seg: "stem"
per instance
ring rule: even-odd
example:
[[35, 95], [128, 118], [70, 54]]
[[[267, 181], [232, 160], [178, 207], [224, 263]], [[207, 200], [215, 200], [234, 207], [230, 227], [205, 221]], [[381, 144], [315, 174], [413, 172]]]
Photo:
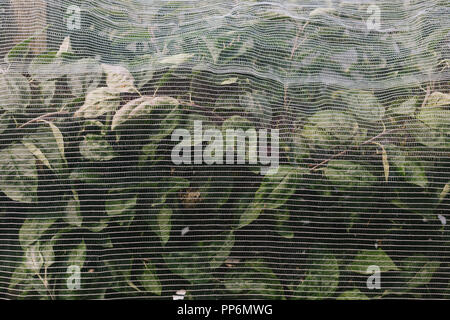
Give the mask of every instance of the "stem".
[[[53, 299], [54, 301], [54, 298], [51, 292], [48, 287], [48, 285], [46, 279], [43, 279], [39, 273], [36, 273], [36, 274], [43, 284], [49, 295], [52, 301]], [[45, 269], [45, 274], [46, 272], [46, 267]]]
[[150, 40], [155, 47], [156, 49], [156, 51], [159, 55], [160, 51], [157, 44], [155, 40], [155, 35], [153, 29], [153, 27], [151, 26], [149, 26], [148, 29], [151, 34], [151, 36]]
[[290, 56], [290, 60], [292, 60], [295, 52], [298, 48], [300, 44], [303, 43], [303, 42], [306, 38], [303, 39], [301, 43], [299, 43], [298, 42], [300, 34], [301, 33], [303, 32], [305, 28], [309, 23], [309, 21], [308, 21], [301, 27], [303, 28], [299, 28], [295, 38], [294, 40], [294, 44], [292, 48]]
[[180, 104], [188, 106], [193, 107], [203, 112], [208, 114], [211, 118], [213, 118], [219, 122], [221, 122], [225, 120], [226, 119], [216, 114], [211, 110], [210, 109], [203, 106], [198, 105], [191, 102], [184, 101], [180, 101]]
[[69, 113], [65, 111], [60, 111], [58, 112], [54, 112], [46, 114], [43, 115], [33, 119], [25, 123], [18, 127], [19, 129], [24, 127], [30, 124], [44, 119], [50, 117], [58, 115], [62, 115], [67, 114]]
[[310, 171], [315, 171], [320, 167], [326, 164], [330, 161], [338, 157], [342, 156], [348, 152], [361, 146], [369, 144], [387, 134], [389, 134], [393, 132], [401, 130], [402, 129], [393, 129], [385, 131], [367, 140], [359, 145], [353, 147], [340, 152], [321, 162], [310, 169]]
[[423, 108], [425, 106], [428, 99], [430, 95], [430, 87], [428, 84], [426, 91], [426, 93], [424, 99], [420, 108]]

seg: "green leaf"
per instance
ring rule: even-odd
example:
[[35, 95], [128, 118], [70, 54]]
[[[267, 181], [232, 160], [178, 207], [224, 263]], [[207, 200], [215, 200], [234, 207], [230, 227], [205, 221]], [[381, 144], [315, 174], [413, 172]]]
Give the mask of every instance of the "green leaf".
[[230, 129], [232, 130], [236, 130], [240, 129], [245, 131], [246, 130], [254, 128], [251, 122], [247, 119], [243, 117], [238, 115], [233, 115], [235, 116], [228, 117], [222, 124], [222, 129], [223, 133], [226, 133], [226, 130]]
[[210, 262], [211, 269], [215, 269], [221, 266], [223, 262], [227, 259], [230, 254], [235, 242], [235, 237], [232, 231], [222, 240], [205, 246], [205, 249], [214, 253]]
[[23, 143], [32, 154], [40, 161], [44, 164], [50, 169], [52, 169], [51, 165], [50, 164], [45, 156], [40, 149], [36, 147], [37, 146], [30, 142], [23, 141]]
[[108, 216], [104, 217], [102, 216], [100, 217], [96, 217], [85, 222], [85, 224], [86, 228], [92, 232], [97, 233], [101, 232], [102, 231], [107, 227], [108, 227], [109, 220], [110, 220]]
[[194, 54], [193, 54], [181, 53], [183, 54], [178, 54], [171, 56], [165, 57], [158, 61], [162, 64], [178, 65], [183, 63], [185, 62], [194, 56]]
[[28, 68], [28, 72], [33, 80], [41, 82], [58, 79], [63, 77], [65, 73], [70, 72], [65, 69], [62, 58], [56, 56], [57, 52], [53, 51], [50, 51], [37, 55], [31, 62]]
[[28, 105], [30, 104], [31, 90], [27, 80], [24, 76], [16, 73], [0, 73], [0, 107], [9, 112], [16, 114], [20, 114], [24, 113]]
[[359, 290], [357, 289], [352, 289], [354, 290], [349, 290], [345, 291], [336, 298], [338, 300], [369, 300], [369, 298]]
[[450, 129], [450, 110], [445, 108], [441, 107], [442, 104], [446, 104], [447, 99], [440, 99], [434, 95], [431, 102], [430, 101], [423, 107], [419, 111], [417, 118], [427, 126], [432, 129], [438, 131], [443, 131], [444, 133], [448, 133]]
[[439, 268], [441, 262], [435, 261], [430, 261], [429, 258], [422, 256], [414, 255], [402, 261], [401, 273], [400, 274], [402, 278], [406, 280], [406, 286], [409, 288], [413, 288], [424, 287], [429, 283], [437, 269]]
[[214, 104], [214, 108], [210, 110], [217, 115], [227, 119], [223, 122], [223, 132], [225, 132], [225, 129], [241, 129], [245, 130], [251, 128], [252, 123], [242, 116], [236, 114], [245, 114], [245, 109], [246, 105], [241, 105], [241, 99], [237, 92], [230, 92], [222, 92], [217, 98]]
[[[131, 252], [127, 251], [125, 248], [117, 250], [116, 254], [110, 258], [105, 261], [105, 262], [109, 269], [112, 277], [110, 278], [106, 288], [114, 290], [116, 292], [126, 292], [129, 296], [130, 292], [130, 287], [137, 291], [141, 291], [133, 282], [134, 275], [132, 275], [132, 267], [135, 262]], [[137, 281], [139, 276], [137, 276], [136, 279]]]
[[367, 122], [371, 122], [380, 121], [384, 117], [385, 109], [378, 101], [372, 92], [364, 91], [350, 91], [345, 95], [344, 99], [348, 105], [348, 109], [358, 118], [362, 120]]
[[245, 264], [226, 273], [223, 283], [227, 297], [251, 299], [267, 299], [278, 300], [283, 298], [283, 288], [273, 271], [260, 260], [248, 260]]
[[147, 189], [155, 190], [159, 190], [159, 197], [152, 203], [152, 207], [159, 207], [158, 212], [150, 222], [150, 226], [152, 229], [159, 237], [163, 246], [165, 246], [169, 239], [172, 226], [171, 218], [173, 213], [170, 203], [170, 200], [176, 198], [176, 195], [179, 190], [188, 188], [189, 184], [189, 181], [181, 178], [172, 177], [165, 179], [167, 180], [158, 184], [156, 183], [145, 184], [143, 187]]
[[114, 45], [118, 45], [125, 46], [126, 49], [135, 52], [137, 48], [137, 44], [144, 45], [144, 51], [146, 50], [146, 46], [149, 40], [152, 36], [152, 34], [148, 27], [144, 24], [140, 25], [127, 25], [127, 27], [120, 30], [114, 30], [115, 33], [111, 43]]
[[15, 201], [28, 203], [37, 202], [37, 189], [38, 181], [37, 172], [35, 164], [35, 159], [32, 153], [22, 144], [18, 144], [14, 143], [0, 152], [0, 190], [6, 194], [10, 198]]
[[450, 131], [450, 109], [444, 106], [449, 105], [449, 95], [438, 92], [435, 92], [431, 94], [426, 103], [419, 111], [416, 118], [421, 122], [414, 128], [413, 134], [416, 137], [417, 141], [431, 148], [450, 148], [450, 144], [448, 134]]
[[50, 126], [54, 137], [56, 141], [57, 146], [62, 158], [65, 158], [65, 149], [64, 140], [63, 136], [61, 132], [57, 126], [51, 122], [44, 121]]
[[170, 207], [169, 207], [165, 205], [161, 208], [160, 208], [158, 212], [156, 217], [157, 223], [158, 228], [156, 233], [158, 234], [161, 241], [161, 243], [164, 247], [166, 245], [170, 237], [170, 233], [172, 228], [171, 218], [173, 211]]
[[272, 94], [263, 90], [252, 90], [251, 92], [247, 92], [239, 97], [239, 103], [244, 109], [246, 113], [251, 117], [252, 121], [257, 121], [265, 125], [270, 124], [273, 115], [273, 111], [269, 108], [267, 108], [267, 104], [271, 103], [271, 100], [274, 99], [274, 94]]
[[[415, 123], [411, 129], [411, 135], [415, 138], [417, 142], [430, 148], [450, 149], [450, 140], [449, 140], [445, 130], [441, 130], [437, 128], [432, 128], [426, 124], [419, 122]], [[439, 116], [439, 112], [435, 112], [435, 116]]]
[[447, 183], [442, 190], [439, 195], [439, 202], [443, 201], [443, 200], [447, 195], [450, 191], [450, 183]]
[[232, 63], [237, 60], [241, 57], [245, 57], [245, 55], [253, 53], [252, 49], [254, 48], [255, 44], [255, 40], [251, 38], [244, 39], [240, 40], [239, 36], [234, 36], [230, 34], [231, 37], [229, 37], [230, 40], [221, 51], [216, 61], [220, 64]]
[[23, 138], [23, 143], [37, 159], [44, 163], [48, 168], [55, 170], [61, 170], [66, 168], [66, 161], [64, 153], [64, 142], [62, 134], [56, 126], [47, 121], [42, 120], [48, 125], [41, 126], [34, 132], [28, 135]]
[[[212, 279], [212, 271], [223, 263], [229, 256], [234, 240], [234, 234], [230, 231], [219, 234], [212, 234], [207, 241], [200, 241], [188, 246], [184, 246], [176, 251], [167, 252], [163, 255], [167, 265], [172, 272], [187, 280], [193, 284], [211, 283]], [[165, 247], [168, 249], [171, 247]]]
[[110, 144], [106, 141], [104, 137], [100, 135], [89, 134], [84, 137], [84, 140], [80, 144], [80, 152], [85, 159], [96, 161], [108, 161], [118, 156]]
[[138, 166], [140, 167], [145, 166], [147, 161], [149, 161], [152, 163], [157, 163], [158, 161], [163, 159], [162, 155], [158, 153], [158, 149], [159, 145], [154, 143], [150, 143], [143, 146], [141, 155], [139, 158]]
[[28, 269], [25, 260], [25, 256], [21, 259], [25, 261], [16, 267], [12, 273], [8, 288], [11, 290], [19, 286], [20, 284], [20, 289], [22, 294], [27, 294], [27, 287], [29, 282], [33, 280], [34, 274], [31, 270]]
[[105, 207], [106, 213], [110, 216], [117, 216], [128, 212], [135, 207], [138, 195], [134, 189], [119, 188], [115, 188], [108, 191], [108, 198], [105, 202]]
[[29, 38], [18, 44], [13, 47], [5, 57], [5, 63], [10, 64], [16, 63], [14, 64], [26, 63], [26, 59], [29, 54], [30, 50], [30, 44], [32, 39], [30, 38]]
[[44, 260], [44, 267], [47, 268], [51, 266], [55, 261], [54, 243], [51, 241], [40, 241], [39, 244], [39, 250]]
[[212, 280], [211, 270], [209, 268], [209, 257], [201, 254], [201, 248], [190, 249], [184, 248], [183, 251], [173, 252], [164, 254], [164, 259], [168, 268], [175, 274], [187, 280], [191, 283], [196, 284], [206, 283], [210, 283]]
[[177, 107], [179, 103], [176, 99], [169, 97], [163, 97], [165, 96], [158, 97], [145, 96], [131, 101], [126, 104], [116, 112], [112, 120], [111, 129], [114, 130], [130, 119], [144, 116], [148, 116], [156, 109], [160, 108], [164, 108], [170, 110]]
[[334, 61], [339, 64], [343, 71], [347, 73], [349, 72], [352, 67], [357, 65], [358, 57], [358, 53], [356, 49], [355, 48], [351, 48], [351, 49], [335, 54], [332, 57], [333, 61]]
[[332, 255], [328, 254], [324, 254], [319, 257], [314, 256], [314, 263], [308, 271], [305, 278], [298, 286], [295, 290], [295, 295], [297, 298], [318, 299], [323, 299], [331, 297], [337, 289], [339, 282], [339, 269], [337, 259]]
[[290, 228], [289, 222], [290, 214], [289, 210], [285, 209], [277, 209], [275, 214], [276, 224], [275, 229], [278, 234], [282, 237], [287, 239], [291, 239], [294, 237], [294, 233]]
[[[205, 49], [205, 55], [211, 58], [212, 62], [215, 64], [216, 64], [220, 53], [220, 49], [215, 46], [212, 42], [212, 41], [209, 40], [203, 35], [199, 37], [199, 45], [204, 45], [201, 47]], [[206, 54], [206, 49], [207, 51], [208, 54]], [[201, 38], [202, 41], [200, 41]]]
[[408, 154], [406, 150], [402, 150], [398, 147], [394, 145], [389, 145], [385, 147], [387, 151], [389, 161], [395, 168], [397, 173], [406, 181], [410, 183], [415, 184], [423, 188], [427, 187], [428, 181], [426, 174], [426, 163], [410, 156]]
[[174, 199], [173, 195], [177, 192], [182, 189], [188, 188], [190, 183], [187, 179], [176, 177], [169, 177], [165, 179], [165, 181], [158, 184], [159, 197], [153, 204], [152, 202], [152, 207], [156, 207], [166, 203], [167, 199]]
[[27, 247], [26, 251], [25, 252], [25, 262], [26, 268], [36, 274], [39, 274], [40, 270], [42, 267], [44, 263], [44, 259], [39, 249], [39, 243], [35, 244]]
[[178, 107], [174, 107], [167, 115], [156, 115], [152, 116], [153, 121], [159, 120], [155, 128], [149, 132], [150, 134], [148, 138], [150, 142], [142, 147], [142, 153], [139, 159], [139, 166], [143, 165], [148, 159], [156, 160], [157, 153], [159, 144], [162, 140], [173, 132], [177, 127], [180, 123], [182, 116]]
[[100, 64], [96, 60], [92, 59], [82, 59], [75, 62], [71, 63], [67, 65], [67, 69], [72, 71], [67, 73], [67, 83], [73, 95], [77, 97], [84, 96], [86, 92], [90, 92], [97, 88], [102, 78], [102, 69]]
[[379, 146], [381, 150], [382, 160], [383, 167], [385, 179], [386, 183], [389, 179], [390, 167], [388, 159], [388, 155], [386, 150], [384, 146], [383, 145], [379, 143], [374, 143]]
[[220, 85], [228, 85], [236, 83], [238, 80], [238, 78], [236, 77], [232, 77], [227, 79], [226, 79], [221, 82]]
[[152, 263], [145, 261], [144, 262], [145, 267], [143, 272], [139, 277], [139, 283], [144, 287], [145, 291], [160, 296], [162, 291], [162, 286], [157, 276], [155, 267]]
[[362, 133], [357, 121], [352, 116], [336, 110], [323, 110], [316, 113], [308, 119], [308, 123], [302, 128], [301, 137], [306, 140], [306, 143], [316, 149], [338, 149], [353, 144], [355, 141]]
[[412, 116], [414, 113], [416, 109], [416, 105], [418, 100], [417, 97], [412, 97], [398, 104], [394, 104], [392, 108], [392, 112], [397, 115], [404, 116]]
[[57, 53], [56, 52], [56, 57], [61, 57], [63, 53], [68, 53], [72, 51], [71, 46], [70, 40], [70, 36], [66, 36], [63, 41]]
[[81, 183], [85, 185], [103, 185], [106, 187], [110, 187], [110, 185], [106, 185], [104, 181], [105, 177], [103, 173], [101, 172], [96, 168], [83, 167], [79, 167], [72, 170], [69, 177], [70, 181], [73, 181], [74, 184], [78, 184]]
[[54, 224], [57, 219], [55, 218], [44, 218], [32, 217], [34, 218], [29, 218], [25, 220], [20, 229], [19, 234], [19, 240], [22, 248], [26, 248], [32, 244], [37, 242], [44, 233]]
[[380, 268], [381, 272], [393, 271], [398, 271], [399, 269], [394, 263], [388, 255], [381, 249], [375, 250], [364, 250], [359, 252], [352, 262], [347, 268], [349, 271], [365, 275], [371, 274], [369, 267], [374, 265]]
[[107, 77], [106, 79], [106, 83], [109, 89], [113, 93], [129, 93], [138, 92], [134, 85], [134, 78], [128, 70], [121, 66], [115, 66], [106, 64], [102, 64], [103, 71], [105, 72]]
[[119, 107], [120, 101], [119, 96], [116, 92], [111, 92], [109, 88], [102, 87], [95, 89], [87, 94], [84, 105], [74, 114], [74, 117], [96, 118], [106, 113], [115, 111]]
[[363, 167], [359, 164], [354, 162], [341, 160], [331, 160], [328, 164], [324, 169], [324, 174], [331, 183], [341, 190], [348, 191], [354, 190], [356, 188], [366, 187], [370, 187], [376, 181], [376, 177], [375, 177]]
[[252, 203], [243, 213], [240, 218], [238, 228], [241, 228], [251, 223], [258, 218], [262, 211], [269, 209], [276, 209], [284, 205], [295, 191], [296, 188], [295, 183], [298, 178], [296, 169], [289, 167], [279, 167], [277, 174], [265, 176], [259, 188], [255, 193], [255, 197]]
[[36, 31], [33, 35], [19, 43], [14, 46], [8, 53], [5, 57], [5, 62], [8, 64], [24, 64], [27, 62], [26, 59], [28, 56], [30, 52], [30, 45], [33, 40], [44, 32], [48, 27], [43, 28], [43, 29]]
[[56, 90], [56, 80], [52, 80], [54, 81], [44, 81], [40, 83], [41, 94], [42, 96], [43, 102], [45, 106], [50, 106], [50, 105], [52, 101], [55, 96]]
[[421, 49], [417, 51], [414, 55], [410, 56], [412, 59], [414, 64], [421, 72], [430, 76], [435, 72], [436, 68], [439, 64], [442, 59], [440, 53], [434, 50], [426, 49], [422, 47]]
[[9, 128], [13, 121], [13, 117], [11, 113], [4, 111], [6, 112], [2, 112], [0, 109], [0, 134], [1, 134], [7, 130]]
[[84, 265], [86, 257], [86, 252], [87, 248], [85, 243], [83, 239], [77, 246], [70, 250], [68, 252], [66, 256], [67, 258], [66, 263], [65, 261], [66, 266], [70, 266], [75, 265], [79, 267], [82, 269]]
[[83, 221], [80, 209], [80, 204], [77, 192], [73, 190], [72, 191], [72, 195], [68, 201], [65, 207], [64, 221], [70, 225], [77, 227], [81, 227]]
[[94, 134], [104, 136], [109, 132], [109, 130], [108, 126], [102, 123], [101, 121], [92, 119], [87, 119], [89, 120], [85, 120], [82, 126], [81, 134]]
[[322, 16], [328, 16], [331, 14], [332, 14], [336, 13], [336, 9], [331, 7], [318, 7], [320, 8], [315, 8], [315, 9], [311, 11], [309, 15], [311, 17], [324, 15]]
[[446, 106], [450, 106], [450, 94], [447, 94], [439, 92], [433, 92], [428, 98], [425, 106], [426, 108], [430, 108]]
[[[160, 106], [154, 110], [156, 111], [154, 115], [152, 115], [152, 122], [156, 124], [155, 130], [151, 132], [150, 139], [151, 143], [157, 144], [164, 138], [171, 134], [176, 128], [179, 125], [182, 118], [182, 115], [177, 105], [171, 104], [167, 105], [164, 103], [171, 102], [162, 100], [156, 103]], [[174, 101], [173, 101], [173, 103], [178, 103]]]

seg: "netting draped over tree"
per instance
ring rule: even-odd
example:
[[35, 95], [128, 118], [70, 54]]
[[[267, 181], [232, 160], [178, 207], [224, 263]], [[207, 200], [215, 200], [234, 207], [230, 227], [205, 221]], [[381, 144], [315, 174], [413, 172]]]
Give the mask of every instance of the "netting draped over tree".
[[7, 299], [30, 298], [55, 299], [178, 298], [360, 299], [375, 298], [450, 298], [450, 231], [448, 226], [450, 181], [450, 5], [448, 0], [370, 1], [243, 1], [47, 0], [32, 1], [2, 0], [0, 8], [0, 116], [0, 297]]

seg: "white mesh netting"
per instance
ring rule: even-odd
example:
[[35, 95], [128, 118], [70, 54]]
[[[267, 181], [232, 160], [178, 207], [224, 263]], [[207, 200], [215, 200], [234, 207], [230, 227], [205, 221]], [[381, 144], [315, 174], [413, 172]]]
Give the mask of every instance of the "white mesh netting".
[[0, 107], [0, 297], [6, 299], [115, 299], [120, 298], [207, 299], [301, 299], [450, 298], [450, 231], [449, 227], [450, 155], [450, 4], [449, 0], [371, 1], [150, 1], [138, 0], [86, 1], [50, 0], [46, 1], [0, 0]]

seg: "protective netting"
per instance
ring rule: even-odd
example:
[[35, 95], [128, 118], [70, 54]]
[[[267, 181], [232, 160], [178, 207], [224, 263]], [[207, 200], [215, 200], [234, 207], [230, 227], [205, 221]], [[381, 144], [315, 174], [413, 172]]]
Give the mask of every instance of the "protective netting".
[[450, 298], [450, 238], [449, 219], [450, 163], [450, 2], [446, 0], [374, 1], [131, 1], [1, 0], [0, 54], [5, 57], [0, 64], [0, 298], [82, 299], [151, 298], [180, 299], [268, 298], [284, 299]]

